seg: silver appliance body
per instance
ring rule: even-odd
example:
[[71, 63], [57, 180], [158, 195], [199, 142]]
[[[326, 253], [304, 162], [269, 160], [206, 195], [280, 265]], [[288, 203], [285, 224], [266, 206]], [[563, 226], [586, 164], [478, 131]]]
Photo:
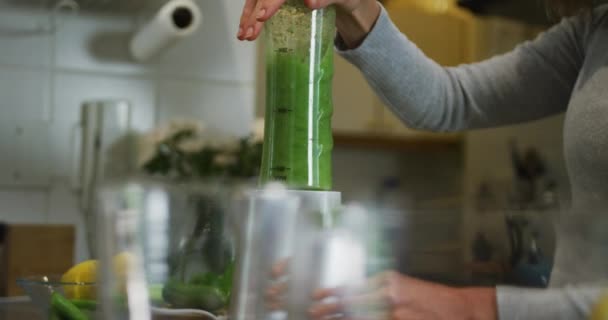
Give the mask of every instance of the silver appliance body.
[[91, 256], [95, 256], [95, 237], [93, 233], [95, 229], [93, 214], [94, 197], [97, 187], [103, 181], [109, 179], [118, 179], [128, 175], [134, 170], [134, 152], [131, 128], [131, 118], [132, 108], [129, 102], [125, 100], [101, 100], [82, 103], [80, 121], [81, 146], [80, 163], [76, 186], [80, 191], [80, 208], [85, 217], [89, 250]]
[[[294, 251], [300, 248], [301, 234], [308, 234], [312, 224], [322, 227], [329, 227], [333, 222], [333, 211], [339, 208], [341, 204], [341, 196], [340, 192], [271, 190], [273, 188], [253, 192], [243, 203], [242, 216], [237, 218], [239, 226], [238, 257], [229, 319], [234, 320], [249, 320], [256, 319], [265, 320], [296, 319], [285, 311], [274, 311], [267, 309], [265, 293], [272, 284], [276, 284], [289, 278], [289, 270], [283, 275], [273, 274], [273, 270], [282, 263], [289, 265], [288, 261], [292, 261], [299, 253]], [[310, 295], [305, 298], [310, 301]]]

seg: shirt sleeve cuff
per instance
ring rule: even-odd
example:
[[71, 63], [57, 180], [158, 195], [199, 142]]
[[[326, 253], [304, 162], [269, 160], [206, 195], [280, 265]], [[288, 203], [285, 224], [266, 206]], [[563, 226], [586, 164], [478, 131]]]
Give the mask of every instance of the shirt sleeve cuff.
[[[381, 6], [381, 12], [374, 26], [370, 32], [360, 45], [356, 48], [348, 49], [343, 41], [339, 36], [336, 38], [335, 45], [337, 52], [345, 59], [357, 67], [365, 74], [368, 81], [382, 80], [383, 75], [390, 71], [395, 60], [394, 54], [397, 52], [405, 54], [417, 49], [394, 24], [391, 20], [385, 8]], [[378, 63], [378, 61], [383, 61], [383, 63]]]
[[344, 41], [342, 37], [338, 34], [335, 40], [335, 47], [338, 53], [347, 58], [363, 58], [365, 55], [378, 50], [388, 37], [393, 36], [402, 36], [401, 32], [394, 25], [389, 16], [385, 8], [380, 3], [381, 10], [380, 14], [370, 33], [365, 38], [360, 45], [355, 48], [349, 48]]

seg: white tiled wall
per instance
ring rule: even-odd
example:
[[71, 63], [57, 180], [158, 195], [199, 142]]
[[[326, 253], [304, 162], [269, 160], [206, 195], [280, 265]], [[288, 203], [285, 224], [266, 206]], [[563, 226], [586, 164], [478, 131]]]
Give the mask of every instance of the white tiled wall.
[[[51, 63], [51, 58], [52, 36], [48, 34], [29, 34], [26, 36], [21, 36], [13, 35], [13, 32], [0, 32], [3, 34], [2, 39], [2, 45], [0, 51], [0, 63], [4, 65], [14, 65], [34, 67], [48, 67]], [[0, 1], [0, 26], [7, 31], [32, 30], [36, 29], [40, 26], [48, 26], [49, 18], [47, 10], [34, 9], [30, 10], [18, 10], [8, 6]]]
[[142, 74], [153, 74], [155, 65], [132, 63], [128, 53], [128, 43], [131, 33], [137, 27], [131, 15], [114, 16], [88, 14], [63, 16], [57, 23], [57, 30], [54, 43], [54, 63], [57, 68], [74, 69], [83, 71], [109, 73], [125, 75]]
[[[206, 125], [234, 134], [243, 135], [251, 131], [249, 123], [253, 117], [253, 102], [254, 90], [252, 86], [248, 85], [234, 84], [229, 86], [221, 83], [199, 83], [186, 80], [162, 80], [159, 85], [158, 91], [160, 94], [158, 103], [160, 120], [165, 121], [172, 118], [183, 116], [189, 116], [204, 119]], [[242, 124], [242, 126], [226, 126], [227, 123]]]
[[48, 222], [48, 193], [44, 190], [13, 189], [0, 191], [0, 203], [2, 203], [2, 220], [12, 223], [31, 223]]
[[247, 134], [254, 115], [254, 85], [256, 53], [254, 44], [237, 42], [235, 38], [242, 1], [196, 0], [206, 18], [196, 34], [172, 47], [162, 55], [147, 63], [135, 63], [130, 59], [127, 48], [130, 36], [142, 22], [142, 16], [154, 12], [86, 12], [76, 15], [60, 15], [53, 18], [48, 8], [51, 1], [40, 0], [16, 7], [5, 0], [0, 0], [0, 168], [0, 221], [32, 223], [72, 223], [79, 226], [77, 256], [80, 261], [87, 256], [77, 194], [69, 184], [76, 163], [76, 127], [80, 118], [79, 109], [83, 101], [103, 99], [128, 99], [133, 107], [133, 129], [142, 131], [175, 117], [195, 117], [213, 126], [234, 134]]
[[[236, 37], [243, 0], [199, 0], [198, 2], [204, 15], [204, 21], [202, 27], [205, 31], [197, 34], [181, 44], [181, 48], [168, 51], [166, 55], [159, 59], [160, 66], [159, 71], [162, 75], [167, 75], [175, 77], [200, 78], [231, 82], [252, 82], [255, 78], [256, 66], [253, 62], [256, 54], [254, 45], [250, 43], [246, 45], [238, 41]], [[179, 64], [173, 63], [180, 60]]]

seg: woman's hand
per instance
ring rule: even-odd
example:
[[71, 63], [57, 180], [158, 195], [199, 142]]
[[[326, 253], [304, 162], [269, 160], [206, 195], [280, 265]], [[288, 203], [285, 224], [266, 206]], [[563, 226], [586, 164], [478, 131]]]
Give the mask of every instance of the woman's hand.
[[[372, 29], [380, 13], [380, 6], [376, 0], [302, 0], [312, 9], [317, 9], [326, 7], [330, 5], [336, 5], [337, 11], [337, 27], [340, 34], [346, 44], [351, 47], [357, 46]], [[286, 0], [245, 0], [245, 3], [242, 14], [237, 38], [241, 40], [255, 40], [259, 35], [262, 29], [264, 22], [272, 17]]]
[[314, 293], [314, 298], [320, 302], [310, 308], [310, 315], [312, 319], [342, 319], [357, 320], [361, 319], [412, 320], [424, 319], [443, 320], [467, 320], [471, 319], [488, 320], [497, 319], [497, 311], [495, 293], [495, 289], [457, 289], [418, 280], [401, 275], [395, 272], [388, 272], [371, 279], [364, 288], [354, 289], [322, 289]]

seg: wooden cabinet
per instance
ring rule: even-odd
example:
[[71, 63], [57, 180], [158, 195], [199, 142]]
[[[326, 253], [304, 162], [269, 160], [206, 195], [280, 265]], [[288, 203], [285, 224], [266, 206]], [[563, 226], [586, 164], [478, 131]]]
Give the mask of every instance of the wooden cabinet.
[[414, 1], [393, 1], [386, 8], [394, 24], [429, 57], [439, 63], [446, 66], [454, 66], [471, 61], [473, 57], [472, 49], [475, 40], [474, 31], [476, 18], [465, 10], [453, 5], [449, 5], [444, 9], [431, 10], [420, 6]]
[[[341, 59], [337, 57], [334, 87], [335, 108], [334, 125], [334, 130], [339, 138], [335, 144], [340, 145], [342, 141], [349, 141], [351, 145], [359, 137], [367, 135], [365, 144], [369, 144], [370, 136], [379, 141], [376, 145], [394, 145], [400, 143], [407, 145], [413, 144], [420, 145], [442, 145], [459, 143], [462, 135], [456, 134], [434, 134], [410, 129], [406, 127], [374, 93], [358, 70]], [[430, 11], [426, 8], [406, 2], [393, 1], [388, 3], [387, 10], [396, 26], [403, 32], [428, 56], [443, 65], [457, 65], [472, 61], [475, 54], [474, 50], [475, 32], [475, 18], [464, 11], [455, 7], [439, 12]]]
[[333, 124], [334, 131], [343, 134], [363, 134], [372, 132], [377, 128], [381, 127], [382, 115], [383, 110], [375, 106], [378, 99], [359, 70], [336, 53], [335, 58], [335, 72], [333, 84], [334, 109]]
[[[432, 10], [428, 7], [421, 6], [414, 1], [410, 2], [396, 2], [388, 5], [387, 9], [395, 25], [430, 58], [444, 66], [454, 66], [469, 62], [473, 60], [475, 18], [462, 9], [455, 6], [451, 6], [443, 10]], [[411, 129], [403, 125], [402, 121], [391, 112], [378, 100], [378, 108], [384, 108], [383, 126], [388, 133], [400, 136], [417, 137], [425, 140], [431, 138], [435, 141], [442, 139], [451, 140], [462, 137], [458, 134], [432, 134]]]
[[[452, 66], [479, 61], [510, 50], [523, 41], [533, 38], [540, 29], [504, 18], [494, 17], [478, 17], [454, 5], [441, 9], [431, 10], [430, 6], [421, 5], [421, 0], [389, 1], [386, 8], [396, 26], [430, 58], [445, 66]], [[442, 145], [460, 143], [465, 137], [460, 134], [436, 134], [414, 130], [406, 127], [376, 96], [364, 78], [358, 70], [338, 56], [336, 60], [336, 72], [334, 84], [334, 100], [335, 104], [334, 127], [338, 145], [347, 140], [351, 146], [359, 138], [365, 136], [363, 145], [369, 145], [370, 137], [379, 141], [378, 145], [394, 145], [394, 143]], [[384, 143], [388, 139], [391, 143]], [[434, 1], [438, 3], [446, 1]]]
[[531, 25], [527, 25], [513, 20], [499, 17], [479, 17], [474, 20], [472, 51], [472, 60], [477, 61], [487, 59], [500, 54], [503, 54], [512, 50], [518, 45], [528, 40], [535, 38], [543, 29], [539, 27]]
[[67, 271], [74, 263], [75, 230], [73, 226], [49, 225], [0, 225], [0, 231], [3, 236], [0, 240], [0, 297], [11, 296], [20, 296], [25, 294], [17, 284], [17, 279], [31, 276], [60, 275]]

